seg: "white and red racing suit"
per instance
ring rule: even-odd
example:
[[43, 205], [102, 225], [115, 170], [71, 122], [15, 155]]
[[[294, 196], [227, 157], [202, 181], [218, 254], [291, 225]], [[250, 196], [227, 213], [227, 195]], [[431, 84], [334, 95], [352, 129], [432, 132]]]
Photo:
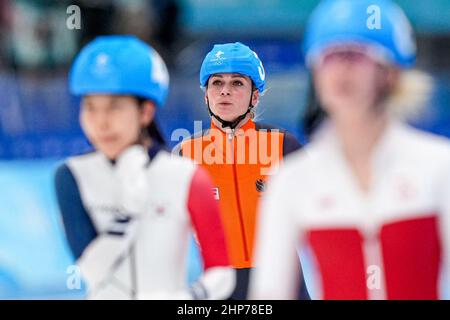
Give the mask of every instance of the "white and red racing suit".
[[296, 292], [296, 249], [308, 246], [312, 254], [319, 278], [321, 297], [325, 299], [436, 299], [440, 298], [439, 285], [440, 278], [449, 268], [450, 242], [450, 144], [446, 139], [416, 130], [392, 119], [374, 149], [371, 160], [371, 184], [368, 192], [362, 192], [345, 158], [334, 128], [329, 122], [324, 125], [311, 143], [285, 160], [285, 164], [269, 184], [267, 194], [263, 202], [256, 248], [255, 264], [256, 268], [251, 281], [251, 297], [258, 299], [292, 299]]
[[[56, 193], [69, 245], [88, 287], [88, 298], [95, 299], [223, 299], [229, 296], [234, 288], [235, 274], [229, 263], [219, 208], [211, 193], [212, 183], [207, 173], [187, 159], [176, 157], [155, 145], [148, 153], [150, 161], [142, 171], [138, 171], [132, 178], [148, 184], [142, 191], [138, 190], [142, 184], [138, 183], [130, 191], [131, 200], [124, 197], [126, 190], [117, 174], [118, 164], [108, 159], [100, 151], [71, 158], [57, 170], [55, 181]], [[188, 287], [186, 274], [187, 268], [189, 239], [192, 232], [196, 235], [201, 250], [205, 271], [192, 286]], [[124, 206], [124, 201], [135, 207], [142, 199], [144, 206], [139, 215], [133, 214]], [[126, 164], [124, 170], [134, 170], [133, 166]]]

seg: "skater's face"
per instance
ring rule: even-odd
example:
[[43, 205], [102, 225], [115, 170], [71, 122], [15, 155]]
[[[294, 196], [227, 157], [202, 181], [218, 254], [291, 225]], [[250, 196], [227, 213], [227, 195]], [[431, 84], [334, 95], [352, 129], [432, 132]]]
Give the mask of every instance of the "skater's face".
[[344, 50], [332, 51], [323, 55], [314, 66], [314, 82], [317, 94], [323, 106], [332, 118], [353, 117], [358, 117], [362, 115], [373, 115], [386, 110], [380, 104], [389, 92], [393, 77], [393, 69], [385, 66], [377, 62], [362, 51], [354, 49], [350, 50]]
[[124, 149], [133, 144], [139, 142], [141, 135], [142, 129], [148, 125], [153, 118], [155, 108], [152, 102], [146, 101], [140, 107], [137, 99], [131, 96], [113, 95], [100, 95], [93, 95], [85, 96], [82, 101], [80, 116], [80, 122], [83, 130], [89, 140], [95, 148], [103, 153], [110, 159], [115, 159]]
[[222, 73], [212, 75], [209, 79], [205, 94], [205, 103], [209, 103], [212, 112], [225, 121], [232, 121], [247, 111], [250, 103], [254, 106], [257, 105], [259, 98], [259, 93], [257, 90], [253, 91], [252, 81], [249, 77], [235, 73]]

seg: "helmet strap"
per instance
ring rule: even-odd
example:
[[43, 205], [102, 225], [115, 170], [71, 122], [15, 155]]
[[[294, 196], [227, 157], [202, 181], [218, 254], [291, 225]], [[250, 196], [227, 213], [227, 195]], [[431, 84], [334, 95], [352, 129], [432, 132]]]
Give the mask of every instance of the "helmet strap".
[[221, 123], [222, 128], [224, 128], [228, 127], [231, 129], [235, 129], [240, 122], [247, 116], [247, 114], [251, 112], [253, 107], [254, 106], [250, 105], [245, 113], [237, 117], [235, 120], [231, 121], [227, 121], [222, 119], [217, 115], [213, 113], [209, 106], [209, 102], [208, 104], [208, 108], [209, 114]]

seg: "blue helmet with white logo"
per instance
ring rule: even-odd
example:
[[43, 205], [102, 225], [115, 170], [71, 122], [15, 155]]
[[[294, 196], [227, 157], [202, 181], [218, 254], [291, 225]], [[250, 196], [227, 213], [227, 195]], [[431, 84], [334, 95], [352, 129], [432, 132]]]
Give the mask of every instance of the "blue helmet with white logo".
[[341, 44], [353, 43], [367, 45], [373, 53], [380, 56], [389, 63], [402, 67], [409, 67], [414, 63], [416, 55], [416, 46], [412, 28], [407, 18], [401, 8], [390, 0], [323, 0], [313, 12], [306, 28], [304, 43], [304, 50], [307, 64], [311, 67], [321, 53], [328, 48]]
[[169, 75], [165, 64], [157, 52], [148, 45], [134, 36], [112, 35], [114, 36], [100, 36], [85, 46], [77, 56], [70, 71], [69, 78], [70, 93], [77, 95], [100, 94], [122, 94], [133, 95], [151, 100], [159, 107], [163, 106], [167, 98], [169, 83]]
[[202, 64], [200, 72], [200, 83], [201, 87], [205, 88], [211, 75], [221, 73], [237, 73], [248, 76], [253, 82], [255, 86], [260, 92], [264, 92], [265, 82], [265, 71], [262, 63], [256, 53], [247, 46], [236, 41], [235, 43], [219, 44], [214, 45], [213, 49], [207, 54]]

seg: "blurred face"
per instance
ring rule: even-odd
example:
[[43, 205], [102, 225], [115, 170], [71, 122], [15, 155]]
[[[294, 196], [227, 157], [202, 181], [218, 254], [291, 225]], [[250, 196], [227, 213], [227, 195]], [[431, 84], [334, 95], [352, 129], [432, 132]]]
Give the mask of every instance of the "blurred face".
[[142, 128], [148, 125], [153, 118], [154, 111], [154, 107], [153, 103], [146, 101], [142, 107], [139, 107], [137, 99], [131, 96], [111, 95], [102, 95], [93, 95], [85, 96], [82, 101], [80, 116], [81, 127], [89, 140], [95, 148], [103, 153], [110, 159], [114, 159], [127, 147], [138, 142], [140, 138]]
[[313, 70], [315, 87], [319, 98], [323, 106], [332, 118], [353, 117], [358, 117], [362, 115], [375, 115], [377, 111], [385, 111], [379, 105], [384, 95], [388, 92], [389, 86], [392, 81], [392, 75], [393, 69], [384, 66], [378, 63], [362, 51], [347, 49], [325, 53], [315, 65]]
[[209, 78], [205, 96], [205, 102], [208, 103], [213, 113], [217, 115], [222, 119], [226, 121], [232, 121], [247, 111], [250, 103], [254, 106], [257, 105], [259, 98], [259, 93], [257, 90], [252, 93], [252, 82], [250, 78], [236, 73], [223, 73], [213, 75]]

